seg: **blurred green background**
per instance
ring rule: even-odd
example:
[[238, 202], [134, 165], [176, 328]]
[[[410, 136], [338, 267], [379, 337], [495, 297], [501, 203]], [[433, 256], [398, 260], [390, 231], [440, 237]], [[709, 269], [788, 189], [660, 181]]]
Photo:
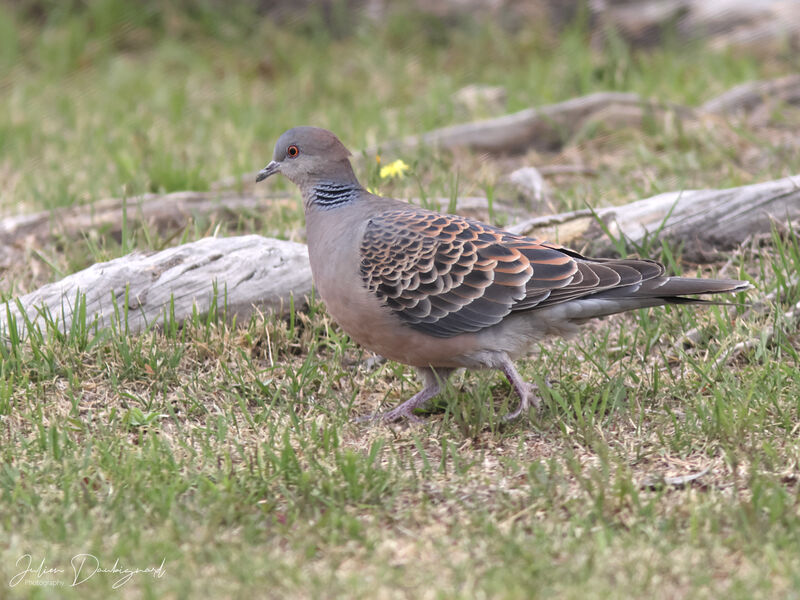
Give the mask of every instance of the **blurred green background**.
[[101, 0], [0, 2], [0, 210], [11, 213], [89, 202], [100, 197], [188, 189], [202, 190], [223, 177], [252, 172], [271, 155], [272, 143], [283, 130], [302, 123], [331, 128], [354, 150], [396, 137], [487, 115], [460, 112], [452, 94], [469, 83], [504, 87], [506, 112], [604, 90], [634, 91], [648, 97], [694, 105], [744, 80], [786, 73], [797, 65], [790, 46], [768, 57], [734, 50], [711, 51], [698, 39], [681, 38], [667, 21], [658, 43], [638, 50], [621, 37], [604, 30], [584, 4], [577, 2], [484, 3], [501, 8], [462, 8], [460, 3], [438, 3], [424, 11], [407, 2], [174, 2]]
[[[520, 367], [531, 382], [552, 375], [542, 413], [504, 428], [497, 418], [512, 400], [510, 388], [490, 372], [461, 376], [425, 425], [395, 429], [351, 423], [351, 417], [395, 404], [418, 389], [412, 370], [393, 363], [363, 369], [364, 355], [317, 305], [286, 319], [259, 315], [232, 328], [217, 312], [136, 336], [80, 324], [65, 335], [54, 326], [0, 350], [0, 598], [223, 597], [467, 598], [796, 597], [800, 584], [800, 515], [797, 430], [800, 390], [797, 325], [788, 315], [799, 298], [800, 249], [794, 230], [786, 229], [738, 248], [724, 266], [686, 264], [678, 247], [628, 248], [668, 262], [670, 270], [753, 279], [760, 304], [737, 319], [731, 307], [629, 313], [569, 344], [554, 342]], [[631, 121], [600, 120], [547, 146], [491, 154], [428, 148], [382, 152], [382, 164], [400, 158], [412, 167], [404, 177], [381, 179], [375, 157], [360, 152], [397, 138], [602, 91], [634, 92], [655, 100], [696, 107], [741, 83], [799, 73], [797, 26], [792, 2], [600, 2], [512, 0], [272, 2], [254, 1], [0, 0], [0, 218], [47, 211], [53, 234], [31, 240], [2, 229], [0, 289], [3, 300], [133, 250], [155, 250], [211, 235], [258, 234], [302, 241], [305, 236], [298, 192], [280, 177], [254, 189], [252, 174], [267, 163], [279, 133], [300, 124], [331, 128], [354, 152], [357, 175], [383, 194], [426, 200], [479, 196], [490, 200], [482, 217], [501, 225], [521, 216], [626, 202], [670, 190], [737, 186], [800, 173], [800, 96], [765, 102], [748, 114], [682, 120], [670, 114]], [[140, 569], [167, 561], [165, 578], [140, 577], [117, 593], [105, 575], [80, 588], [6, 587], [24, 552], [63, 568], [78, 551]], [[256, 196], [256, 208], [192, 215], [177, 228], [134, 219], [140, 195], [184, 190]], [[131, 220], [67, 234], [58, 227], [68, 207], [92, 211], [104, 198], [127, 198]], [[547, 202], [527, 203], [502, 183], [512, 170], [528, 166], [578, 166], [572, 173], [548, 176]], [[494, 89], [492, 100], [465, 103], [463, 89], [475, 85]], [[696, 485], [663, 485], [662, 478], [703, 472]], [[723, 356], [742, 340], [750, 342], [734, 362]], [[731, 19], [733, 4], [750, 16]]]

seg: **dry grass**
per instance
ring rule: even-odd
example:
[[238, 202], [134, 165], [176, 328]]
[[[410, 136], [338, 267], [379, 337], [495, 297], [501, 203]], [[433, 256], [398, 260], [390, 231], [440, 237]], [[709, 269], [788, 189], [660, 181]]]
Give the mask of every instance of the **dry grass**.
[[[3, 346], [0, 380], [0, 592], [22, 597], [107, 597], [114, 577], [105, 573], [71, 589], [70, 558], [83, 551], [134, 568], [167, 565], [163, 578], [139, 574], [117, 592], [127, 597], [581, 597], [775, 597], [795, 595], [800, 587], [800, 455], [800, 342], [796, 320], [783, 317], [799, 300], [800, 247], [792, 229], [743, 245], [725, 265], [688, 265], [677, 248], [639, 248], [683, 271], [750, 278], [757, 289], [748, 298], [766, 300], [741, 313], [730, 307], [654, 309], [591, 323], [576, 341], [547, 341], [521, 369], [530, 381], [552, 380], [540, 413], [505, 427], [498, 419], [515, 400], [507, 383], [494, 373], [460, 373], [421, 426], [355, 424], [351, 418], [394, 405], [419, 389], [412, 370], [394, 363], [367, 365], [368, 354], [354, 345], [317, 304], [292, 318], [257, 317], [233, 327], [219, 314], [134, 337], [90, 328], [70, 338], [46, 330], [29, 342]], [[98, 17], [122, 3], [88, 3], [95, 29], [86, 33], [86, 12], [50, 24], [40, 46], [36, 26], [5, 4], [0, 19], [19, 26], [20, 61], [0, 82], [13, 92], [0, 102], [0, 131], [9, 141], [0, 154], [0, 197], [7, 213], [85, 202], [111, 195], [198, 187], [261, 167], [282, 128], [303, 122], [332, 127], [354, 148], [460, 119], [450, 95], [462, 84], [477, 81], [507, 86], [510, 110], [602, 89], [626, 89], [694, 105], [746, 78], [778, 75], [793, 69], [792, 56], [760, 61], [696, 47], [600, 54], [588, 48], [586, 31], [568, 30], [560, 40], [524, 31], [501, 39], [492, 25], [449, 31], [445, 44], [413, 15], [400, 16], [381, 29], [310, 41], [302, 23], [283, 28], [253, 19], [227, 21], [169, 13], [164, 26], [129, 15], [128, 30]], [[622, 202], [677, 188], [728, 187], [800, 172], [796, 108], [780, 107], [752, 121], [649, 122], [646, 126], [585, 131], [556, 152], [515, 156], [435, 155], [428, 148], [403, 158], [414, 167], [412, 177], [380, 181], [375, 164], [358, 160], [363, 181], [389, 195], [425, 198], [493, 194], [496, 205], [482, 217], [503, 224], [522, 206], [499, 180], [516, 166], [581, 163], [594, 173], [552, 177], [548, 211]], [[170, 235], [140, 224], [120, 239], [100, 231], [36, 246], [2, 273], [6, 296], [132, 249], [159, 247]], [[303, 239], [300, 202], [282, 201], [231, 222], [195, 220], [174, 240], [247, 232]], [[25, 553], [67, 572], [37, 578], [63, 582], [58, 588], [7, 585]], [[727, 360], [728, 351], [745, 339], [755, 343]], [[703, 475], [681, 486], [669, 480], [699, 473]]]

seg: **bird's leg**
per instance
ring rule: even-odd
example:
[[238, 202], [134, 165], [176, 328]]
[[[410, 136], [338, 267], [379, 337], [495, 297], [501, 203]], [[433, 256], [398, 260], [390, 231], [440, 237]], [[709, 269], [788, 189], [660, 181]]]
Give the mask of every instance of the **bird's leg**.
[[423, 406], [430, 400], [441, 392], [453, 369], [424, 367], [417, 369], [425, 384], [423, 389], [408, 400], [391, 410], [383, 413], [379, 413], [358, 420], [363, 421], [380, 420], [388, 422], [393, 422], [403, 420], [418, 422], [423, 420], [413, 414], [414, 410]]
[[520, 402], [517, 408], [513, 411], [505, 415], [502, 419], [505, 423], [519, 417], [523, 412], [527, 413], [531, 404], [538, 409], [540, 405], [540, 400], [534, 392], [537, 388], [536, 384], [531, 384], [523, 380], [511, 359], [507, 355], [504, 356], [501, 364], [501, 368], [517, 394], [520, 398]]

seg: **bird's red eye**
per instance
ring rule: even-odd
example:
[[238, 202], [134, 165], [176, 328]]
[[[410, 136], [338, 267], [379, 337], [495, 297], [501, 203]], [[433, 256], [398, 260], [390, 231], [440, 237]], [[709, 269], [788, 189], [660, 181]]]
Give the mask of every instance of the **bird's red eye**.
[[292, 158], [296, 157], [299, 153], [299, 148], [295, 145], [290, 145], [287, 149], [287, 155]]

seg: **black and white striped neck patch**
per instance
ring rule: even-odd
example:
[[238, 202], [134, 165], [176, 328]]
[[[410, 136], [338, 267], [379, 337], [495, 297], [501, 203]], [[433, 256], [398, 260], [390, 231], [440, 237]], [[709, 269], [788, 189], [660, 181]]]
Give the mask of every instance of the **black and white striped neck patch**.
[[322, 182], [315, 185], [312, 190], [311, 201], [323, 208], [330, 208], [355, 200], [362, 190], [358, 185], [348, 184], [341, 184], [330, 182]]

